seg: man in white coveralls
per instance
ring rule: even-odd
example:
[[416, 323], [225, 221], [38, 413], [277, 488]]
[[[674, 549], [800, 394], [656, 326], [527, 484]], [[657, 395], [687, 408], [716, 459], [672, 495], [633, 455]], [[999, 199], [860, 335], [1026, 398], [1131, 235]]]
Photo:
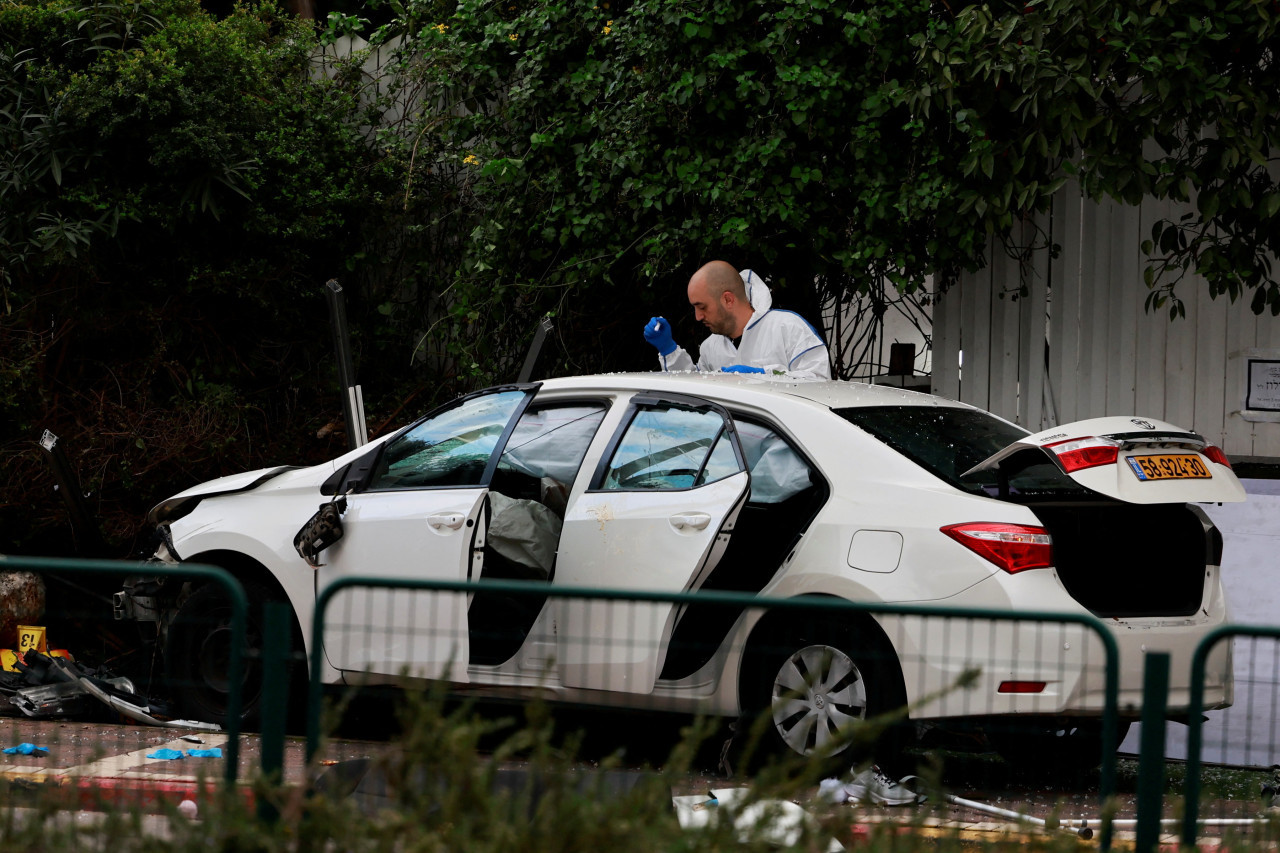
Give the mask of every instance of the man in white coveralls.
[[828, 351], [821, 337], [808, 322], [794, 312], [772, 308], [771, 292], [759, 275], [747, 269], [739, 273], [727, 262], [717, 260], [705, 264], [690, 278], [687, 295], [697, 318], [713, 333], [701, 344], [699, 361], [695, 364], [689, 354], [673, 341], [670, 321], [663, 317], [653, 317], [644, 328], [644, 338], [658, 350], [661, 367], [665, 371], [693, 370], [786, 375], [797, 378], [831, 379]]

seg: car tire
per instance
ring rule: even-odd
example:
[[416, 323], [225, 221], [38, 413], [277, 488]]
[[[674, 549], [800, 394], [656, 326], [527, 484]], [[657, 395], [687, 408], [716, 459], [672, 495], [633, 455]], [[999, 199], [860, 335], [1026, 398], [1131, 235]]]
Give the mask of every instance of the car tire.
[[[905, 745], [906, 717], [890, 722], [883, 715], [905, 707], [905, 693], [896, 654], [873, 621], [859, 625], [794, 619], [770, 628], [749, 646], [743, 670], [741, 705], [744, 711], [736, 738], [744, 739], [741, 758], [754, 768], [770, 757], [808, 756], [828, 747], [831, 759], [844, 765], [870, 759], [893, 764]], [[867, 720], [878, 719], [885, 724], [883, 730], [865, 726]], [[825, 746], [834, 738], [845, 741], [834, 748]]]
[[[226, 726], [230, 693], [228, 673], [232, 638], [232, 609], [230, 597], [220, 583], [207, 583], [193, 589], [180, 606], [169, 627], [164, 657], [167, 678], [174, 695], [174, 704], [182, 717]], [[242, 728], [255, 728], [261, 720], [262, 680], [261, 652], [263, 645], [263, 603], [281, 599], [257, 583], [244, 583], [248, 607], [246, 615], [240, 722]], [[303, 641], [293, 619], [293, 651], [301, 651]], [[297, 695], [298, 679], [293, 677], [293, 661], [288, 664], [290, 671], [291, 695]]]

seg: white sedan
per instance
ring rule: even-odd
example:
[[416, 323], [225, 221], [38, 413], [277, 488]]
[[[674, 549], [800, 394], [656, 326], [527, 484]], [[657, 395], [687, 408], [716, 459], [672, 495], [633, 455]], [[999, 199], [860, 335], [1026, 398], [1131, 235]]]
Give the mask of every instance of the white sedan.
[[[939, 397], [863, 384], [717, 375], [647, 373], [573, 377], [493, 388], [460, 398], [392, 434], [317, 467], [267, 469], [204, 483], [161, 503], [151, 514], [162, 540], [159, 559], [224, 565], [244, 583], [251, 599], [287, 601], [296, 617], [295, 642], [310, 643], [317, 593], [338, 578], [526, 579], [557, 587], [661, 591], [729, 590], [766, 596], [1094, 615], [1103, 619], [1120, 646], [1120, 706], [1128, 719], [1139, 711], [1143, 652], [1162, 649], [1173, 655], [1170, 713], [1186, 710], [1190, 654], [1201, 637], [1227, 619], [1219, 569], [1222, 539], [1196, 502], [1242, 501], [1246, 496], [1223, 453], [1195, 434], [1158, 420], [1110, 416], [1032, 434], [989, 413]], [[806, 754], [870, 713], [908, 703], [913, 720], [1029, 720], [1048, 734], [1094, 736], [1103, 706], [1102, 647], [1082, 625], [949, 621], [936, 618], [530, 596], [350, 589], [339, 594], [326, 614], [323, 679], [328, 683], [403, 676], [448, 680], [461, 690], [735, 716], [753, 709], [771, 709], [776, 745]], [[184, 715], [209, 719], [225, 713], [227, 606], [217, 589], [135, 576], [117, 596], [117, 616], [154, 622]], [[1210, 661], [1205, 707], [1231, 703], [1231, 667], [1225, 650]], [[300, 529], [328, 501], [342, 538]], [[244, 694], [250, 712], [259, 698], [251, 669]], [[258, 640], [260, 615], [250, 614], [250, 644]]]

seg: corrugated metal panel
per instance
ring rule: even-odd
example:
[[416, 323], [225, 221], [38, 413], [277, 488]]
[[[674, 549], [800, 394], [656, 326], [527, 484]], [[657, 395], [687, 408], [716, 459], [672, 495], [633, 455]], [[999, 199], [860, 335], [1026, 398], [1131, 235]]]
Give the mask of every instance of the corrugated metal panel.
[[1225, 423], [1228, 412], [1225, 391], [1227, 368], [1227, 318], [1229, 303], [1223, 300], [1212, 300], [1206, 286], [1197, 289], [1194, 309], [1196, 334], [1195, 389], [1193, 403], [1193, 419], [1190, 426], [1216, 444], [1221, 444], [1225, 437]]
[[1018, 421], [1019, 383], [1019, 337], [1020, 303], [1019, 292], [1020, 284], [1019, 261], [1000, 251], [991, 265], [993, 284], [997, 287], [992, 305], [992, 328], [988, 396], [991, 409], [1014, 412], [1014, 419]]
[[1107, 268], [1110, 282], [1107, 292], [1109, 306], [1106, 363], [1109, 367], [1105, 409], [1111, 412], [1136, 412], [1136, 319], [1145, 295], [1139, 254], [1136, 250], [1140, 243], [1138, 236], [1139, 212], [1113, 204], [1106, 206], [1107, 226], [1111, 239]]
[[1254, 424], [1241, 418], [1239, 412], [1242, 406], [1244, 382], [1242, 374], [1244, 363], [1230, 358], [1231, 354], [1257, 346], [1258, 325], [1261, 321], [1250, 312], [1241, 312], [1237, 310], [1228, 310], [1227, 317], [1226, 350], [1228, 358], [1224, 384], [1224, 410], [1226, 414], [1222, 447], [1247, 447], [1246, 455], [1257, 455], [1254, 449]]
[[962, 353], [961, 366], [961, 399], [985, 409], [990, 409], [989, 393], [991, 361], [990, 335], [994, 325], [991, 310], [991, 298], [993, 287], [990, 264], [974, 275], [961, 290], [962, 315], [961, 338]]
[[[1138, 208], [1082, 202], [1078, 190], [1068, 184], [1055, 198], [1053, 212], [1042, 223], [1061, 250], [1056, 259], [1039, 252], [1025, 269], [1001, 250], [979, 274], [967, 275], [935, 305], [933, 353], [935, 391], [993, 411], [1035, 431], [1059, 423], [1106, 415], [1135, 414], [1161, 418], [1198, 431], [1233, 455], [1280, 458], [1280, 423], [1244, 421], [1239, 413], [1244, 384], [1244, 361], [1231, 355], [1250, 348], [1280, 348], [1280, 319], [1250, 313], [1248, 295], [1236, 303], [1210, 298], [1204, 280], [1188, 275], [1177, 288], [1186, 303], [1187, 318], [1169, 321], [1167, 308], [1147, 313], [1142, 275], [1147, 262], [1139, 245], [1157, 219], [1176, 220], [1183, 210], [1164, 202], [1147, 202]], [[1024, 281], [1031, 292], [1015, 301], [1007, 297]]]
[[1080, 297], [1083, 236], [1083, 205], [1078, 191], [1073, 185], [1067, 185], [1057, 194], [1061, 204], [1061, 215], [1053, 218], [1052, 240], [1062, 246], [1059, 258], [1051, 266], [1050, 282], [1053, 316], [1051, 326], [1050, 383], [1058, 401], [1057, 424], [1078, 420], [1079, 401], [1081, 302]]
[[[1135, 411], [1163, 417], [1165, 413], [1165, 395], [1166, 377], [1164, 368], [1169, 323], [1166, 312], [1161, 310], [1149, 312], [1144, 311], [1146, 297], [1149, 292], [1145, 287], [1136, 287], [1134, 295], [1137, 307], [1135, 342]], [[1139, 234], [1144, 238], [1149, 237], [1151, 224], [1158, 220], [1169, 218], [1170, 204], [1162, 201], [1147, 201], [1139, 211], [1140, 219]], [[1134, 251], [1142, 268], [1146, 266], [1135, 245]]]
[[[1047, 252], [1037, 250], [1024, 265], [1024, 279], [1029, 292], [1019, 303], [1019, 334], [1017, 360], [1019, 367], [1019, 423], [1034, 432], [1051, 425], [1045, 418], [1047, 392], [1045, 355], [1048, 330], [1047, 326], [1049, 257]], [[1031, 241], [1041, 239], [1038, 229], [1027, 223], [1023, 228], [1023, 245], [1033, 245]]]
[[961, 335], [960, 287], [957, 283], [949, 292], [935, 295], [933, 307], [932, 363], [931, 388], [933, 393], [953, 399], [960, 399], [959, 357], [961, 350]]
[[[1280, 458], [1280, 424], [1272, 423], [1253, 423], [1253, 455], [1259, 456]], [[1256, 347], [1280, 349], [1280, 319], [1267, 314], [1257, 320]], [[1237, 452], [1230, 448], [1223, 448], [1229, 453]]]

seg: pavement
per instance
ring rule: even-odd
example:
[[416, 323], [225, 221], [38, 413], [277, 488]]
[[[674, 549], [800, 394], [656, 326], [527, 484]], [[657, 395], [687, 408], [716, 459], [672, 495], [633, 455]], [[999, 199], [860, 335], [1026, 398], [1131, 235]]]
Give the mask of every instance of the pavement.
[[[105, 812], [128, 808], [149, 816], [169, 815], [186, 799], [201, 808], [221, 788], [226, 771], [228, 735], [122, 724], [37, 720], [4, 716], [0, 721], [0, 748], [26, 743], [47, 748], [47, 754], [0, 754], [0, 776], [16, 788], [65, 793], [67, 819], [79, 823]], [[1097, 817], [1096, 792], [991, 792], [971, 795], [987, 804], [987, 812], [949, 797], [917, 806], [889, 808], [855, 804], [838, 805], [822, 800], [816, 789], [788, 808], [803, 808], [856, 846], [887, 830], [982, 841], [1078, 831], [1080, 818]], [[394, 803], [394, 797], [376, 759], [398, 746], [386, 741], [335, 740], [327, 742], [318, 766], [309, 774], [305, 762], [305, 740], [289, 737], [285, 742], [284, 782], [293, 788], [315, 788], [346, 799], [357, 811], [372, 815]], [[254, 786], [262, 762], [261, 743], [256, 734], [241, 735], [237, 791], [249, 808], [254, 808]], [[596, 795], [624, 793], [647, 775], [646, 771], [607, 771], [584, 765], [581, 779]], [[717, 789], [730, 791], [724, 778], [692, 775], [672, 790], [673, 802]], [[526, 766], [510, 761], [497, 774], [496, 785], [522, 791], [529, 782]], [[221, 749], [223, 757], [186, 757], [174, 760], [153, 757], [163, 750], [180, 751]], [[1028, 824], [1055, 814], [1076, 826], [1038, 830]], [[1117, 826], [1116, 840], [1121, 844], [1132, 837], [1132, 824]], [[1176, 826], [1167, 826], [1160, 843], [1176, 845]], [[1002, 808], [1033, 816], [1030, 821], [998, 816]], [[159, 821], [148, 833], [164, 835], [164, 819]], [[1222, 839], [1205, 838], [1206, 850]], [[21, 809], [20, 797], [14, 796], [10, 805]]]
[[[48, 751], [29, 755], [0, 753], [0, 777], [21, 788], [64, 791], [76, 801], [76, 807], [90, 811], [119, 806], [134, 806], [145, 812], [158, 812], [189, 799], [199, 803], [224, 782], [228, 759], [227, 734], [96, 722], [91, 723], [7, 717], [0, 719], [0, 749], [29, 743]], [[259, 774], [262, 760], [261, 742], [256, 734], [242, 734], [240, 744], [237, 780], [241, 795], [251, 804], [253, 799], [252, 783]], [[346, 741], [331, 743], [319, 771], [349, 761], [373, 758], [390, 747], [385, 743]], [[305, 762], [305, 741], [300, 738], [287, 738], [284, 755], [284, 782], [292, 787], [310, 784]], [[189, 751], [221, 750], [222, 757], [190, 757]], [[153, 757], [165, 749], [184, 754], [177, 760]]]

